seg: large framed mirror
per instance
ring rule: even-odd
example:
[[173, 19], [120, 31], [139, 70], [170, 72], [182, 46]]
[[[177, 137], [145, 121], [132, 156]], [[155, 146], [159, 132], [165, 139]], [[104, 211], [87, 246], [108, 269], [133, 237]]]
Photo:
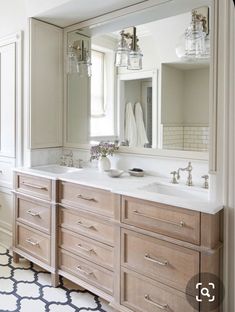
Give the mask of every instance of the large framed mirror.
[[[189, 157], [199, 159], [208, 159], [209, 152], [213, 154], [215, 144], [214, 137], [215, 124], [216, 120], [211, 117], [216, 112], [216, 104], [213, 96], [215, 67], [214, 0], [196, 0], [173, 0], [163, 2], [143, 11], [137, 12], [95, 25], [91, 22], [70, 27], [65, 32], [65, 62], [66, 66], [65, 81], [66, 86], [65, 103], [65, 146], [69, 147], [88, 148], [93, 142], [102, 141], [118, 141], [122, 152], [160, 155], [164, 156]], [[143, 56], [141, 69], [131, 69], [126, 66], [116, 66], [115, 59], [124, 32], [131, 32], [134, 25], [138, 41], [138, 46]], [[77, 51], [89, 57], [82, 60], [89, 66], [84, 72], [75, 67], [71, 69], [71, 55], [71, 46], [75, 55]], [[201, 31], [204, 35], [204, 41], [196, 44], [197, 51], [194, 56], [188, 53], [189, 45], [196, 45], [191, 39], [185, 42], [190, 29], [195, 37]], [[195, 25], [195, 14], [201, 18], [200, 23]]]

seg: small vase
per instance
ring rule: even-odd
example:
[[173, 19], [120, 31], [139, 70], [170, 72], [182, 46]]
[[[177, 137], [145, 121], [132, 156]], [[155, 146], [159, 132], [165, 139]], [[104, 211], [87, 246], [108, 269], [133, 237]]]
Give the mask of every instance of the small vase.
[[98, 161], [98, 168], [100, 172], [104, 172], [105, 170], [109, 170], [111, 168], [111, 164], [109, 159], [105, 156], [102, 156]]

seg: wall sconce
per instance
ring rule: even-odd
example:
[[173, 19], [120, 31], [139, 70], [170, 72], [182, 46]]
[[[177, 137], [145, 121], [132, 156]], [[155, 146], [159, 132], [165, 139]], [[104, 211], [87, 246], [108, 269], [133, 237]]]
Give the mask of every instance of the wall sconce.
[[73, 42], [73, 44], [68, 46], [68, 73], [73, 74], [75, 73], [80, 75], [81, 76], [86, 76], [90, 77], [91, 75], [91, 60], [90, 56], [88, 43], [87, 43], [83, 40], [78, 40]]
[[[210, 50], [209, 27], [209, 22], [208, 24], [209, 16], [209, 7], [204, 7], [196, 10], [192, 10], [191, 14], [192, 16], [191, 23], [185, 31], [184, 35], [180, 37], [179, 43], [176, 48], [176, 53], [179, 58], [187, 60], [208, 59], [210, 56]], [[200, 11], [203, 12], [204, 13], [200, 13]]]
[[120, 34], [121, 36], [115, 55], [115, 66], [118, 67], [127, 67], [127, 69], [132, 70], [138, 70], [142, 69], [142, 59], [143, 55], [138, 45], [138, 38], [136, 34], [136, 27], [134, 27], [126, 30], [122, 30]]

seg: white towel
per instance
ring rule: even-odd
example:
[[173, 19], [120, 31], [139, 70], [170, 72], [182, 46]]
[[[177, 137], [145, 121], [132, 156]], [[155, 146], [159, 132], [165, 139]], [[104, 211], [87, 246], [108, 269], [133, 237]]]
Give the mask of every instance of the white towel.
[[137, 134], [136, 123], [133, 111], [132, 105], [130, 102], [126, 104], [125, 117], [125, 141], [126, 139], [129, 143], [129, 146], [133, 147], [137, 145]]
[[143, 119], [143, 113], [141, 105], [138, 101], [135, 105], [135, 116], [137, 132], [137, 146], [145, 147], [143, 146], [148, 143], [149, 143], [147, 136]]

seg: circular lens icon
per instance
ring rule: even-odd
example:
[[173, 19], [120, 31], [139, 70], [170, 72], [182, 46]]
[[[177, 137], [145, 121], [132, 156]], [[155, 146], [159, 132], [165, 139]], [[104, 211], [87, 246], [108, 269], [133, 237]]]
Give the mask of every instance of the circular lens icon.
[[222, 282], [216, 275], [209, 273], [204, 272], [196, 275], [191, 278], [186, 287], [186, 294], [187, 300], [193, 308], [197, 311], [205, 312], [209, 312], [214, 310], [218, 308], [222, 303], [224, 298], [224, 286]]

